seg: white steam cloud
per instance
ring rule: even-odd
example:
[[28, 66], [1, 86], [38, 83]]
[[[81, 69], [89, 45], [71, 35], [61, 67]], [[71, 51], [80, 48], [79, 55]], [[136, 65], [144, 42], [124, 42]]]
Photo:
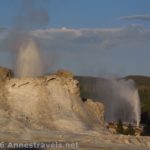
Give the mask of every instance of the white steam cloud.
[[45, 69], [48, 67], [49, 63], [44, 61], [44, 55], [43, 50], [40, 49], [39, 44], [37, 38], [32, 36], [30, 33], [33, 28], [35, 29], [40, 26], [40, 27], [44, 27], [48, 24], [49, 20], [48, 12], [40, 6], [40, 8], [36, 5], [34, 0], [21, 0], [22, 4], [21, 8], [22, 8], [20, 13], [17, 13], [20, 15], [13, 19], [15, 20], [14, 25], [7, 36], [5, 44], [6, 43], [7, 44], [10, 51], [13, 59], [13, 63], [15, 64], [15, 75], [20, 77], [25, 76], [39, 76], [45, 73], [46, 71]]
[[30, 38], [25, 41], [24, 42], [19, 49], [17, 57], [18, 57], [17, 60], [17, 76], [33, 76], [42, 75], [43, 71], [43, 62], [40, 50], [38, 46], [35, 41], [31, 38]]
[[100, 99], [104, 104], [106, 109], [105, 114], [106, 120], [109, 121], [117, 121], [120, 119], [125, 122], [136, 123], [137, 126], [139, 126], [140, 120], [141, 110], [140, 105], [140, 101], [137, 88], [136, 87], [133, 81], [134, 80], [115, 79], [109, 79], [102, 83], [97, 83], [97, 88], [99, 92], [99, 94], [98, 96]]

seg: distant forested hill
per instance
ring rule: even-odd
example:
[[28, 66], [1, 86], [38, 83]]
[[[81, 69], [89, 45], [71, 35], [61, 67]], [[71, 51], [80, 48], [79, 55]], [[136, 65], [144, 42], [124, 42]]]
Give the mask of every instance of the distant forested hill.
[[90, 98], [94, 100], [98, 100], [100, 99], [99, 94], [99, 92], [97, 88], [97, 84], [101, 84], [102, 85], [106, 83], [107, 81], [107, 79], [101, 78], [92, 77], [86, 76], [77, 76], [75, 77], [80, 83], [80, 87], [81, 97], [86, 98]]
[[124, 77], [127, 79], [133, 79], [137, 85], [139, 87], [146, 86], [144, 87], [149, 87], [150, 89], [150, 77], [144, 76], [131, 75], [131, 76]]
[[[134, 80], [136, 85], [138, 88], [140, 98], [141, 102], [142, 118], [142, 122], [144, 122], [144, 123], [148, 120], [150, 120], [150, 77], [142, 76], [132, 75], [134, 76], [128, 76], [123, 79], [130, 79]], [[91, 98], [95, 100], [101, 100], [100, 93], [102, 92], [101, 89], [97, 89], [97, 84], [101, 84], [102, 86], [108, 83], [106, 82], [109, 82], [108, 79], [92, 77], [78, 76], [74, 77], [80, 82], [80, 87], [81, 97], [87, 98]]]

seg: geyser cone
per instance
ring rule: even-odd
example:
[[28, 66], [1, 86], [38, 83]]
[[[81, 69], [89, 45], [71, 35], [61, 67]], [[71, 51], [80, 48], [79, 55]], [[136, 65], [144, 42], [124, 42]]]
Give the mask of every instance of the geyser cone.
[[38, 47], [36, 43], [33, 39], [30, 38], [28, 39], [24, 42], [23, 43], [20, 47], [18, 52], [17, 63], [17, 76], [21, 77], [24, 76], [24, 77], [27, 76], [37, 76], [42, 75], [43, 69], [43, 65], [41, 56], [39, 47]]

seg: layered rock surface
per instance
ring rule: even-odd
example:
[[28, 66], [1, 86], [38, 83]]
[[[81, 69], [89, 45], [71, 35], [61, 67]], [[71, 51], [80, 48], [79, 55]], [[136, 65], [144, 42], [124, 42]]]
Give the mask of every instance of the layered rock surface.
[[0, 82], [1, 80], [0, 89], [1, 89], [0, 94], [0, 140], [8, 142], [12, 141], [27, 142], [47, 142], [56, 140], [57, 141], [78, 141], [80, 149], [115, 149], [117, 146], [120, 149], [128, 149], [132, 148], [146, 149], [150, 148], [150, 138], [123, 136], [110, 134], [106, 129], [104, 125], [104, 118], [103, 114], [104, 110], [103, 104], [87, 99], [87, 101], [83, 102], [80, 97], [79, 86], [78, 88], [79, 83], [71, 77], [67, 76], [64, 77], [59, 75], [47, 75], [47, 76], [31, 78], [32, 77], [24, 78], [13, 78], [13, 76], [7, 74], [7, 72], [12, 72], [9, 70], [4, 68], [0, 68]]
[[97, 115], [93, 121], [93, 117], [87, 114], [91, 114], [91, 110], [85, 108], [84, 104], [80, 98], [79, 93], [78, 82], [71, 77], [61, 77], [57, 75], [50, 75], [48, 76], [32, 78], [28, 77], [26, 78], [7, 78], [1, 86], [1, 92], [0, 103], [1, 107], [0, 111], [1, 111], [0, 115], [1, 119], [4, 123], [0, 123], [1, 129], [9, 131], [14, 130], [18, 130], [23, 131], [26, 129], [42, 129], [59, 130], [75, 132], [79, 131], [96, 129], [99, 125], [100, 121], [97, 117]]

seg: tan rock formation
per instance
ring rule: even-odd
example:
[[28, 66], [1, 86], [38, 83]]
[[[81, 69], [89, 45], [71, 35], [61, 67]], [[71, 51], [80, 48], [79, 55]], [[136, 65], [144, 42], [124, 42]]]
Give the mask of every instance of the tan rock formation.
[[3, 80], [13, 77], [13, 72], [9, 69], [2, 67], [0, 67], [0, 80]]
[[0, 72], [1, 81], [3, 81], [3, 84], [0, 84], [0, 127], [0, 141], [11, 142], [30, 142], [41, 142], [60, 141], [64, 143], [66, 142], [78, 142], [80, 150], [90, 149], [101, 150], [99, 149], [111, 150], [109, 149], [116, 150], [116, 149], [123, 150], [128, 150], [132, 149], [147, 150], [150, 148], [150, 138], [146, 137], [135, 137], [115, 135], [110, 134], [103, 125], [104, 119], [103, 113], [105, 109], [101, 103], [95, 102], [89, 99], [87, 101], [83, 102], [80, 97], [79, 87], [79, 83], [71, 77], [62, 76], [58, 75], [51, 75], [47, 76], [30, 78], [31, 77], [23, 78], [12, 78], [7, 74], [10, 70], [1, 69]]
[[104, 124], [104, 105], [102, 103], [98, 102], [94, 102], [90, 99], [88, 99], [84, 102], [85, 108], [86, 108], [88, 113], [92, 119], [94, 121], [98, 121], [98, 123], [103, 124]]
[[[6, 78], [5, 82], [2, 87], [4, 89], [0, 92], [1, 94], [0, 102], [1, 110], [0, 119], [7, 124], [4, 126], [0, 126], [3, 131], [12, 131], [16, 130], [20, 131], [30, 129], [30, 130], [35, 129], [64, 130], [62, 131], [77, 132], [88, 130], [91, 130], [95, 128], [99, 122], [99, 118], [97, 116], [93, 121], [93, 116], [88, 114], [86, 109], [84, 108], [84, 104], [81, 99], [79, 95], [80, 95], [78, 86], [78, 82], [71, 77], [65, 77], [57, 75], [49, 75], [49, 76], [30, 78], [31, 77], [19, 78], [12, 78], [8, 79]], [[9, 120], [4, 119], [4, 115]]]

